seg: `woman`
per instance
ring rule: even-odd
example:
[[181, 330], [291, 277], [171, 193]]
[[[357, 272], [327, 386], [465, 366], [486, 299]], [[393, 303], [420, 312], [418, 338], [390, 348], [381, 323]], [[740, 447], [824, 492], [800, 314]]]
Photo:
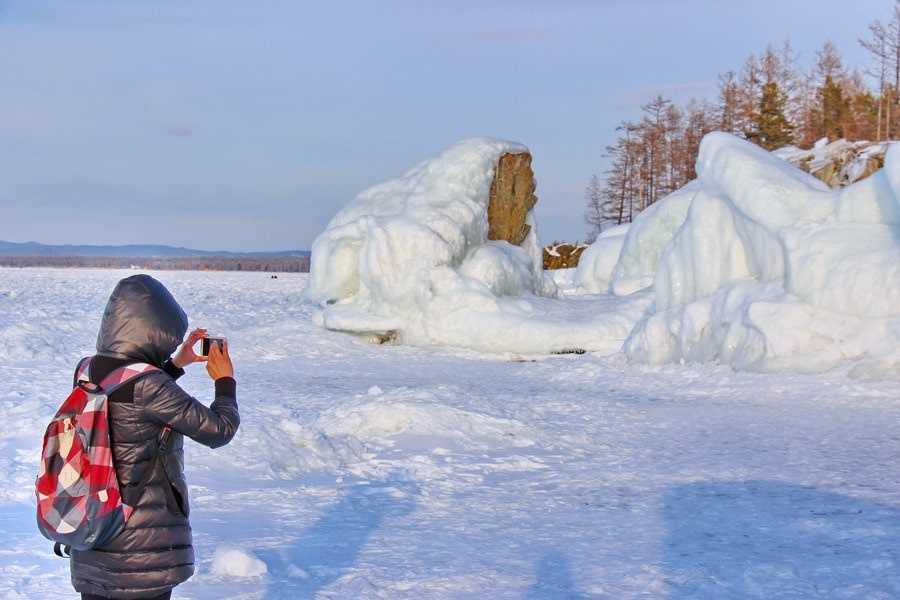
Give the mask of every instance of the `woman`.
[[176, 356], [170, 358], [183, 339], [188, 327], [187, 316], [166, 288], [158, 281], [144, 274], [120, 280], [110, 298], [104, 312], [97, 343], [97, 354], [90, 363], [90, 380], [96, 384], [118, 367], [132, 363], [148, 363], [161, 368], [115, 390], [109, 397], [110, 436], [114, 463], [124, 501], [135, 508], [122, 533], [101, 548], [71, 552], [71, 581], [84, 600], [115, 599], [170, 599], [173, 587], [193, 576], [194, 564], [187, 489], [183, 469], [183, 436], [213, 448], [227, 444], [235, 434], [240, 422], [236, 399], [236, 385], [227, 345], [211, 347], [206, 369], [215, 383], [215, 400], [208, 409], [175, 384], [187, 365], [208, 359], [194, 354], [193, 346], [207, 334], [202, 328], [192, 331]]

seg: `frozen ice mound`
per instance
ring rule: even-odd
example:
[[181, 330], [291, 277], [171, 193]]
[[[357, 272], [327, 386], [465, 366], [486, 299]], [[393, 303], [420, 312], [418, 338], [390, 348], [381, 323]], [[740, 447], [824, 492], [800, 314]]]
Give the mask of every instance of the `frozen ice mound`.
[[212, 574], [223, 577], [234, 577], [239, 578], [260, 577], [266, 574], [268, 570], [266, 564], [251, 552], [237, 547], [227, 546], [221, 546], [216, 549], [213, 558], [211, 568]]
[[884, 169], [855, 184], [836, 190], [777, 156], [729, 134], [713, 133], [703, 138], [697, 162], [698, 178], [642, 212], [631, 225], [607, 230], [586, 250], [576, 271], [559, 280], [568, 294], [559, 300], [554, 276], [542, 275], [540, 246], [534, 225], [522, 246], [487, 240], [487, 208], [494, 168], [503, 153], [526, 151], [522, 145], [486, 139], [465, 140], [400, 177], [365, 191], [337, 215], [314, 243], [309, 296], [323, 307], [316, 321], [330, 329], [398, 338], [406, 343], [460, 347], [495, 353], [540, 354], [578, 350], [614, 353], [622, 350], [634, 361], [654, 364], [676, 361], [719, 361], [741, 369], [819, 371], [854, 362], [853, 374], [876, 375], [900, 370], [900, 266], [900, 145], [887, 148]]
[[840, 190], [832, 190], [822, 182], [752, 144], [723, 133], [713, 133], [702, 141], [697, 167], [698, 179], [641, 213], [628, 230], [608, 287], [621, 296], [644, 288], [652, 290], [655, 302], [632, 331], [623, 349], [632, 360], [654, 364], [675, 361], [720, 361], [742, 369], [819, 371], [853, 361], [866, 361], [866, 374], [894, 368], [900, 320], [900, 234], [897, 191], [900, 186], [900, 159], [896, 145], [888, 151], [884, 172]]
[[351, 473], [379, 477], [380, 465], [387, 453], [398, 450], [429, 454], [439, 447], [445, 452], [473, 453], [513, 451], [546, 443], [541, 432], [516, 419], [453, 406], [459, 390], [440, 387], [429, 390], [402, 387], [384, 392], [375, 386], [366, 394], [357, 395], [343, 403], [324, 409], [310, 424], [291, 419], [285, 419], [264, 428], [265, 447], [270, 449], [266, 469], [272, 478], [288, 478], [310, 473]]
[[[457, 143], [436, 158], [421, 163], [400, 177], [377, 185], [363, 192], [334, 216], [322, 234], [317, 237], [312, 248], [310, 285], [307, 294], [314, 301], [325, 304], [350, 301], [369, 312], [405, 315], [426, 298], [431, 273], [443, 267], [460, 267], [469, 254], [487, 241], [487, 212], [490, 187], [497, 162], [503, 154], [527, 152], [527, 147], [511, 142], [480, 138]], [[510, 246], [509, 251], [495, 253], [501, 259], [507, 254], [519, 254], [518, 263], [530, 260], [527, 250]], [[540, 272], [532, 267], [526, 278], [540, 277]], [[535, 286], [531, 280], [521, 284]]]
[[460, 142], [433, 159], [421, 163], [402, 176], [365, 190], [337, 214], [313, 243], [308, 298], [322, 306], [314, 321], [325, 328], [373, 337], [379, 340], [395, 339], [407, 344], [451, 346], [493, 353], [544, 354], [572, 349], [618, 351], [640, 312], [631, 309], [616, 317], [601, 315], [570, 321], [559, 307], [541, 301], [558, 295], [553, 276], [543, 274], [541, 249], [533, 214], [527, 214], [528, 235], [520, 245], [488, 239], [488, 209], [496, 165], [503, 155], [529, 152], [524, 145], [492, 139], [476, 138]]
[[626, 224], [611, 228], [601, 233], [594, 242], [582, 253], [574, 273], [574, 284], [581, 290], [588, 293], [603, 293], [608, 291], [613, 271], [618, 261], [630, 225]]
[[426, 439], [430, 446], [437, 443], [445, 447], [475, 448], [526, 447], [535, 445], [534, 433], [520, 422], [456, 408], [438, 403], [405, 400], [383, 400], [379, 399], [338, 408], [318, 420], [317, 425], [331, 437], [350, 436], [367, 443], [394, 446]]

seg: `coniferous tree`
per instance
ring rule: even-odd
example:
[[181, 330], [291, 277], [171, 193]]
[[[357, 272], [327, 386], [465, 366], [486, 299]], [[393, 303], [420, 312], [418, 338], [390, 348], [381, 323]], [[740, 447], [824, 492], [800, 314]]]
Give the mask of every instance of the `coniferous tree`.
[[845, 135], [848, 139], [859, 140], [874, 140], [879, 141], [878, 123], [879, 119], [878, 114], [880, 103], [876, 97], [869, 90], [858, 90], [849, 101], [849, 120], [845, 129]]
[[789, 121], [785, 113], [788, 100], [786, 95], [782, 92], [774, 81], [765, 83], [762, 89], [758, 110], [754, 116], [754, 127], [748, 136], [750, 140], [768, 150], [774, 150], [793, 143], [793, 134], [794, 126]]
[[842, 88], [837, 81], [833, 79], [831, 75], [827, 75], [823, 84], [818, 91], [819, 105], [818, 109], [819, 127], [822, 136], [835, 140], [845, 137], [845, 124], [849, 111], [849, 107]]

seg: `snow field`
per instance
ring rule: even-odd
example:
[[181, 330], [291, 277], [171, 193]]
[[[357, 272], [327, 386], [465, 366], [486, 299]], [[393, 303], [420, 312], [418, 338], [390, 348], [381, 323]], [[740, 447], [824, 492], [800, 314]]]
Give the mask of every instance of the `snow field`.
[[[263, 274], [154, 272], [185, 306], [192, 323], [228, 336], [236, 364], [242, 427], [232, 444], [215, 451], [187, 443], [187, 464], [199, 574], [177, 591], [176, 598], [389, 598], [393, 599], [558, 598], [888, 598], [900, 596], [900, 487], [890, 475], [900, 448], [894, 424], [900, 421], [897, 382], [849, 379], [844, 370], [823, 375], [739, 373], [718, 365], [629, 365], [623, 356], [560, 356], [532, 362], [529, 357], [370, 344], [313, 324], [314, 307], [302, 301], [307, 276], [285, 276], [271, 281]], [[66, 392], [76, 360], [90, 351], [107, 294], [126, 271], [0, 270], [0, 349], [18, 348], [0, 362], [5, 387], [0, 399], [0, 477], [5, 483], [0, 501], [0, 598], [68, 598], [68, 569], [35, 530], [31, 497], [42, 428]], [[580, 296], [567, 301], [573, 319], [604, 301], [604, 313], [616, 313], [625, 297]], [[200, 368], [194, 366], [180, 383], [206, 402], [213, 389]], [[45, 335], [23, 342], [22, 330], [35, 325], [17, 319], [40, 314]]]

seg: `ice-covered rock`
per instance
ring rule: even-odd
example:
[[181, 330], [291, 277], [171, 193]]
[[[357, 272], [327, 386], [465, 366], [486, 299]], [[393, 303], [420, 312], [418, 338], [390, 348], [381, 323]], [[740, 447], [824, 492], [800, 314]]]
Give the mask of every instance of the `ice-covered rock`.
[[715, 132], [703, 140], [697, 167], [698, 179], [643, 213], [630, 229], [613, 274], [613, 290], [621, 294], [643, 287], [652, 279], [655, 304], [632, 331], [624, 347], [629, 358], [650, 364], [681, 360], [720, 361], [745, 369], [815, 371], [866, 358], [866, 372], [878, 371], [879, 359], [889, 367], [900, 339], [900, 213], [896, 183], [900, 183], [900, 157], [895, 147], [888, 152], [884, 171], [837, 191], [771, 154], [732, 136]]
[[[531, 214], [525, 215], [522, 245], [489, 239], [487, 213], [496, 167], [502, 156], [524, 154], [524, 147], [494, 140], [468, 140], [412, 170], [405, 177], [371, 188], [337, 215], [313, 247], [312, 297], [324, 305], [318, 321], [328, 328], [382, 336], [391, 331], [410, 343], [458, 346], [491, 352], [542, 353], [576, 350], [615, 352], [622, 348], [630, 359], [641, 362], [718, 361], [743, 369], [817, 371], [856, 361], [852, 374], [865, 375], [900, 372], [900, 227], [900, 145], [887, 148], [884, 169], [852, 185], [835, 189], [778, 157], [734, 136], [715, 132], [703, 138], [697, 164], [698, 178], [641, 213], [632, 224], [604, 232], [583, 254], [577, 270], [556, 278], [541, 274], [541, 252]], [[552, 301], [558, 282], [574, 298]], [[526, 197], [534, 190], [525, 178]]]
[[314, 301], [329, 304], [351, 300], [375, 313], [393, 312], [403, 313], [423, 300], [421, 294], [427, 291], [429, 274], [434, 268], [446, 266], [457, 267], [465, 260], [469, 251], [488, 241], [487, 212], [490, 191], [497, 162], [503, 154], [528, 152], [525, 147], [514, 143], [485, 139], [473, 139], [454, 145], [437, 158], [421, 163], [402, 176], [375, 186], [363, 192], [334, 216], [323, 233], [318, 236], [312, 247], [310, 285], [308, 294]]
[[488, 204], [488, 239], [506, 241], [516, 246], [521, 245], [532, 229], [532, 225], [528, 222], [530, 213], [537, 201], [535, 194], [536, 183], [531, 165], [532, 158], [530, 153], [517, 150], [505, 153], [499, 157], [490, 190]]
[[550, 270], [568, 269], [577, 267], [584, 251], [588, 248], [588, 244], [580, 243], [557, 242], [544, 247], [543, 252], [543, 269]]
[[817, 142], [812, 149], [804, 150], [791, 146], [776, 150], [774, 154], [816, 177], [831, 187], [845, 186], [865, 179], [883, 167], [887, 143], [876, 143], [864, 141], [851, 142], [843, 138], [830, 143], [826, 137]]
[[[312, 299], [323, 304], [352, 303], [363, 310], [384, 316], [405, 316], [428, 301], [431, 273], [444, 267], [457, 269], [479, 248], [489, 241], [487, 213], [496, 167], [501, 156], [527, 153], [526, 147], [514, 143], [488, 139], [472, 139], [455, 145], [436, 158], [419, 164], [403, 176], [372, 187], [362, 193], [335, 215], [323, 233], [317, 237], [312, 247], [311, 282], [308, 293]], [[490, 254], [497, 261], [518, 254], [517, 264], [527, 262], [531, 254], [526, 247], [509, 244], [507, 249]], [[531, 229], [524, 221], [514, 235], [523, 234], [523, 245], [536, 242], [536, 237], [528, 235]], [[532, 268], [535, 279], [539, 274], [539, 264]], [[483, 253], [477, 260], [486, 261]]]
[[[633, 308], [645, 302], [629, 303], [625, 316], [600, 315], [595, 319], [572, 324], [536, 300], [556, 297], [557, 285], [542, 269], [542, 249], [530, 209], [534, 204], [534, 184], [527, 147], [515, 143], [479, 137], [456, 144], [436, 158], [420, 164], [401, 177], [366, 190], [341, 210], [313, 244], [308, 297], [322, 306], [316, 322], [331, 329], [422, 345], [451, 345], [491, 352], [548, 353], [572, 348], [598, 350], [618, 349], [638, 316]], [[498, 212], [509, 215], [507, 220], [488, 217]]]

